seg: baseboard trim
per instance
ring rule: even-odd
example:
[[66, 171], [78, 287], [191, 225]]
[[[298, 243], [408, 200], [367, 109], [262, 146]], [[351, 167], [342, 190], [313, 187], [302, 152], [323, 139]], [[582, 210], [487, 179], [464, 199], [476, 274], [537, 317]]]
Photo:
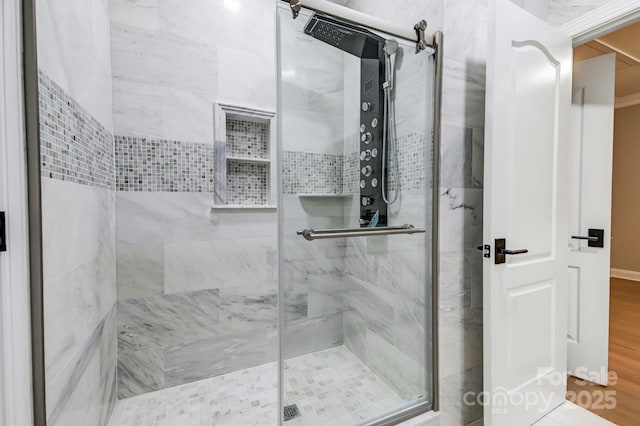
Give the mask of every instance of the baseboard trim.
[[640, 282], [640, 272], [633, 271], [620, 269], [611, 268], [610, 273], [611, 278], [616, 278], [629, 280], [636, 281]]

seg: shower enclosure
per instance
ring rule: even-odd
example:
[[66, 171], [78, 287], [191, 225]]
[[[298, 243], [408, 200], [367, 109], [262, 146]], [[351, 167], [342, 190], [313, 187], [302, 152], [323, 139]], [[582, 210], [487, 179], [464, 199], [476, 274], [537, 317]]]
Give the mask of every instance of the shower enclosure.
[[41, 176], [29, 184], [40, 192], [41, 212], [31, 212], [34, 221], [42, 220], [42, 283], [34, 285], [34, 301], [42, 300], [42, 323], [34, 322], [34, 376], [43, 386], [34, 390], [39, 425], [136, 426], [144, 424], [189, 425], [390, 425], [437, 408], [437, 299], [439, 114], [442, 34], [429, 35], [422, 20], [414, 28], [395, 25], [322, 0], [285, 1], [239, 0], [192, 2], [165, 0], [150, 8], [136, 1], [70, 0], [64, 7], [45, 1], [37, 1], [37, 62], [26, 76], [38, 86], [37, 98], [27, 100], [39, 110], [31, 125], [39, 128], [38, 149], [30, 149], [30, 166]]
[[381, 424], [409, 413], [434, 407], [434, 267], [433, 254], [437, 252], [434, 217], [433, 179], [437, 155], [433, 140], [435, 50], [419, 50], [413, 42], [309, 9], [292, 10], [285, 4], [277, 8], [280, 181], [279, 219], [280, 261], [280, 398], [283, 420], [290, 424]]

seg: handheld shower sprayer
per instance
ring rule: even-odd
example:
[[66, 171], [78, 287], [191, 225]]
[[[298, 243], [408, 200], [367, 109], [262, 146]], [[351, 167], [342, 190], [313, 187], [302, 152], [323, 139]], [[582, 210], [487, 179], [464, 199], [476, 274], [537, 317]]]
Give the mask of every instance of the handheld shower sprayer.
[[[382, 162], [383, 166], [382, 175], [382, 199], [387, 204], [393, 204], [398, 199], [400, 182], [397, 143], [395, 136], [395, 117], [393, 97], [392, 92], [394, 88], [395, 60], [398, 47], [398, 42], [393, 39], [387, 39], [384, 44], [385, 62], [385, 82], [383, 83], [384, 95], [384, 122], [382, 148]], [[387, 142], [391, 147], [393, 172], [395, 180], [395, 191], [392, 199], [387, 198], [386, 177], [386, 168]]]
[[393, 83], [395, 64], [395, 60], [396, 54], [398, 47], [398, 42], [393, 39], [386, 40], [384, 45], [385, 59], [385, 72], [386, 76], [385, 89], [393, 90]]

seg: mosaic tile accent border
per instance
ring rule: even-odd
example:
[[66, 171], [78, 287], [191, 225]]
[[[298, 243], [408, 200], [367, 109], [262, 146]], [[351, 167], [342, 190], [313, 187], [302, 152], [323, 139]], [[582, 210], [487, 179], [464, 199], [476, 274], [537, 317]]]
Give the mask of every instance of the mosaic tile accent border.
[[343, 164], [343, 169], [342, 171], [343, 175], [342, 194], [358, 194], [360, 190], [359, 186], [360, 176], [360, 160], [358, 151], [344, 155]]
[[[360, 170], [359, 153], [350, 153], [344, 156], [291, 151], [284, 151], [282, 168], [283, 190], [284, 194], [359, 194]], [[398, 148], [400, 177], [400, 190], [418, 190], [424, 188], [427, 174], [424, 168], [430, 164], [425, 156], [426, 148], [426, 137], [420, 133], [413, 133], [398, 138]], [[388, 186], [391, 190], [395, 189], [396, 178], [394, 173], [389, 173], [388, 180]]]
[[256, 163], [251, 163], [228, 160], [227, 165], [226, 201], [228, 205], [267, 205], [267, 200], [268, 165], [264, 164]]
[[[411, 133], [398, 138], [398, 144], [400, 179], [400, 190], [419, 190], [425, 188], [426, 171], [424, 167], [430, 166], [431, 162], [427, 162], [426, 151], [426, 137], [420, 133]], [[388, 179], [388, 187], [394, 190], [396, 178], [393, 173], [390, 173]]]
[[49, 77], [43, 72], [39, 70], [39, 98], [41, 153], [41, 176], [107, 189], [115, 189], [114, 159], [114, 146], [113, 137], [110, 132]]
[[341, 194], [343, 191], [343, 155], [338, 155], [322, 154], [305, 152], [291, 151], [284, 151], [281, 168], [282, 172], [283, 194]]
[[227, 155], [233, 157], [252, 158], [267, 159], [268, 155], [268, 138], [269, 128], [268, 124], [249, 121], [245, 120], [227, 119], [226, 124], [227, 150]]
[[121, 191], [189, 192], [214, 192], [214, 149], [213, 145], [205, 144], [124, 136], [115, 136], [116, 190]]

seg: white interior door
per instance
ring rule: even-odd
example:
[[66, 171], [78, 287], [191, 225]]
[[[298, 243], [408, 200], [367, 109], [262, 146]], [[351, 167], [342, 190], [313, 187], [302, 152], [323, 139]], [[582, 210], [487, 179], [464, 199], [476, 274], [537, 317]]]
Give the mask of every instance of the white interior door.
[[[570, 177], [569, 258], [568, 359], [569, 374], [607, 386], [608, 364], [611, 205], [615, 71], [615, 53], [579, 62], [574, 65], [572, 106], [573, 128], [570, 152], [571, 166]], [[597, 230], [602, 231], [602, 237], [595, 242], [573, 237], [584, 237], [594, 239], [601, 234]]]
[[[568, 245], [568, 155], [570, 128], [572, 49], [570, 38], [555, 28], [541, 21], [506, 0], [493, 0], [490, 7], [485, 149], [484, 244], [489, 246], [490, 257], [484, 259], [484, 389], [491, 397], [484, 412], [486, 425], [529, 426], [564, 401], [566, 389], [567, 346], [566, 341], [567, 321]], [[495, 242], [505, 238], [505, 250], [527, 249], [526, 253], [500, 255]]]

